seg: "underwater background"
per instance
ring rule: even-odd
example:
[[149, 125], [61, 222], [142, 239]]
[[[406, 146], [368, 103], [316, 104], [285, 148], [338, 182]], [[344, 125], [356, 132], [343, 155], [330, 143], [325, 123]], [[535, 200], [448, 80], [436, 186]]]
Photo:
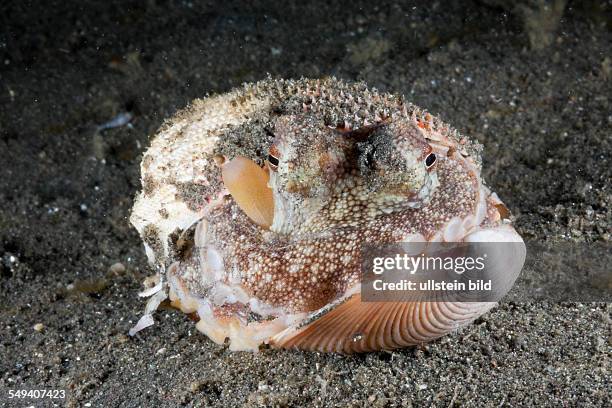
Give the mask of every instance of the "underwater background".
[[197, 332], [188, 317], [170, 308], [156, 313], [157, 324], [132, 339], [126, 334], [140, 316], [145, 302], [136, 296], [145, 277], [151, 274], [139, 237], [128, 221], [134, 196], [140, 189], [140, 161], [149, 139], [163, 121], [192, 100], [270, 76], [287, 78], [336, 76], [348, 80], [361, 80], [380, 90], [402, 94], [484, 145], [483, 176], [516, 216], [515, 228], [527, 240], [554, 242], [610, 242], [612, 191], [612, 1], [376, 1], [315, 2], [81, 1], [3, 1], [0, 8], [0, 391], [26, 387], [66, 388], [65, 406], [513, 406], [517, 404], [600, 406], [611, 400], [611, 303], [505, 302], [462, 331], [418, 348], [351, 356], [267, 349], [257, 354], [231, 352]]

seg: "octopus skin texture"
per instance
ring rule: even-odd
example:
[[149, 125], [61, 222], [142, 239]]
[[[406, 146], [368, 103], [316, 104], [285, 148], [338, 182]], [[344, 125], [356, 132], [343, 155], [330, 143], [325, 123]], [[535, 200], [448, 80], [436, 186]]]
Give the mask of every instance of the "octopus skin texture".
[[347, 353], [394, 349], [430, 341], [466, 325], [493, 307], [495, 302], [414, 301], [404, 302], [365, 302], [360, 297], [360, 250], [363, 243], [421, 242], [425, 243], [491, 241], [520, 243], [518, 250], [500, 261], [515, 280], [525, 259], [524, 243], [511, 225], [509, 211], [481, 179], [481, 146], [425, 111], [405, 101], [401, 96], [378, 92], [362, 83], [349, 83], [334, 78], [287, 80], [269, 78], [223, 94], [199, 99], [164, 123], [151, 142], [141, 163], [142, 189], [136, 199], [130, 220], [142, 237], [149, 262], [158, 272], [147, 289], [139, 295], [149, 298], [145, 313], [131, 333], [153, 324], [153, 313], [164, 300], [197, 319], [196, 328], [218, 344], [229, 342], [229, 349], [257, 351], [264, 343], [272, 347]]

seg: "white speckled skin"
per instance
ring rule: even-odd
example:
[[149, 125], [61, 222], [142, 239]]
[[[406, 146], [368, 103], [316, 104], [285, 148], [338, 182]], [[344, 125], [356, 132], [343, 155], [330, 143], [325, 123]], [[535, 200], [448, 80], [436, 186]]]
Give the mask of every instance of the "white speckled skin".
[[193, 183], [208, 187], [208, 170], [210, 166], [210, 155], [222, 131], [231, 126], [238, 126], [255, 113], [269, 108], [269, 102], [265, 99], [254, 98], [237, 105], [231, 103], [244, 93], [238, 90], [227, 94], [193, 101], [190, 107], [177, 114], [172, 120], [165, 123], [154, 138], [141, 163], [143, 190], [136, 199], [130, 221], [143, 236], [147, 226], [154, 226], [159, 230], [158, 234], [160, 246], [155, 253], [151, 250], [147, 251], [150, 263], [165, 263], [166, 259], [174, 257], [168, 247], [167, 237], [174, 231], [186, 229], [201, 217], [204, 207], [204, 203], [193, 203], [189, 206], [177, 196], [180, 183]]
[[[362, 242], [391, 243], [410, 239], [420, 241], [467, 241], [481, 238], [523, 242], [508, 222], [502, 202], [486, 188], [480, 176], [480, 147], [448, 126], [397, 96], [375, 92], [362, 84], [349, 84], [332, 78], [320, 80], [266, 80], [225, 94], [196, 101], [162, 127], [144, 156], [141, 169], [143, 186], [134, 206], [131, 221], [142, 236], [150, 262], [160, 270], [161, 289], [149, 303], [148, 312], [168, 295], [173, 303], [187, 313], [198, 313], [198, 329], [220, 344], [229, 338], [231, 350], [257, 350], [260, 344], [345, 353], [402, 347], [430, 340], [465, 325], [494, 305], [490, 303], [457, 305], [445, 303], [380, 304], [359, 302], [359, 250]], [[236, 204], [223, 185], [216, 159], [243, 156], [263, 165], [271, 148], [279, 157], [278, 168], [271, 169], [269, 185], [274, 195], [274, 220], [269, 230], [254, 224]], [[512, 273], [519, 273], [525, 255], [519, 253]], [[433, 153], [438, 158], [435, 166], [427, 166], [424, 160]]]

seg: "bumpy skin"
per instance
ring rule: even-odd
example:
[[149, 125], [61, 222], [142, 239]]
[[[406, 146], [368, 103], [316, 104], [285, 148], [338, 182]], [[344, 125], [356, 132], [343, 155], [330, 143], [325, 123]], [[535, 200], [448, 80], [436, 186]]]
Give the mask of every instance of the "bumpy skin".
[[[320, 80], [266, 80], [220, 96], [198, 100], [162, 127], [142, 161], [143, 190], [137, 199], [131, 219], [144, 240], [150, 262], [159, 268], [159, 291], [147, 307], [150, 314], [169, 291], [170, 300], [187, 313], [198, 313], [198, 328], [220, 344], [230, 338], [230, 348], [256, 350], [262, 342], [273, 346], [348, 352], [400, 347], [433, 339], [468, 323], [494, 304], [449, 305], [413, 304], [402, 306], [403, 315], [388, 305], [365, 305], [359, 301], [360, 251], [362, 243], [387, 243], [405, 241], [458, 241], [476, 239], [485, 233], [486, 239], [520, 241], [507, 219], [507, 211], [495, 194], [491, 194], [480, 177], [480, 146], [402, 98], [368, 89], [364, 84], [346, 83], [333, 78]], [[269, 229], [255, 225], [233, 200], [221, 181], [218, 159], [244, 156], [263, 166], [270, 152], [279, 160], [278, 166], [271, 167], [269, 184], [274, 196], [274, 220]], [[433, 166], [426, 160], [433, 152], [437, 160]]]

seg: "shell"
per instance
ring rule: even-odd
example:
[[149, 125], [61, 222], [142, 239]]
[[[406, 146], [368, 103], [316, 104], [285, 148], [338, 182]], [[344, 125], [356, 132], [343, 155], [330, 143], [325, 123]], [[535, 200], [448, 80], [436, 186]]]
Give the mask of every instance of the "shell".
[[230, 349], [257, 351], [263, 343], [275, 347], [349, 353], [398, 348], [433, 340], [466, 325], [495, 305], [491, 302], [465, 303], [449, 300], [394, 302], [364, 302], [360, 293], [360, 251], [362, 243], [428, 242], [519, 242], [516, 252], [496, 254], [494, 265], [511, 285], [521, 270], [526, 253], [520, 237], [511, 226], [509, 212], [498, 197], [486, 187], [480, 175], [480, 147], [438, 119], [395, 95], [381, 93], [360, 83], [349, 83], [330, 78], [318, 80], [265, 80], [219, 96], [196, 101], [162, 126], [145, 154], [141, 166], [143, 191], [137, 197], [130, 220], [142, 237], [149, 262], [158, 269], [159, 285], [145, 294], [151, 295], [145, 315], [132, 332], [153, 324], [152, 311], [168, 296], [172, 305], [198, 318], [197, 328], [219, 344], [229, 339]]

